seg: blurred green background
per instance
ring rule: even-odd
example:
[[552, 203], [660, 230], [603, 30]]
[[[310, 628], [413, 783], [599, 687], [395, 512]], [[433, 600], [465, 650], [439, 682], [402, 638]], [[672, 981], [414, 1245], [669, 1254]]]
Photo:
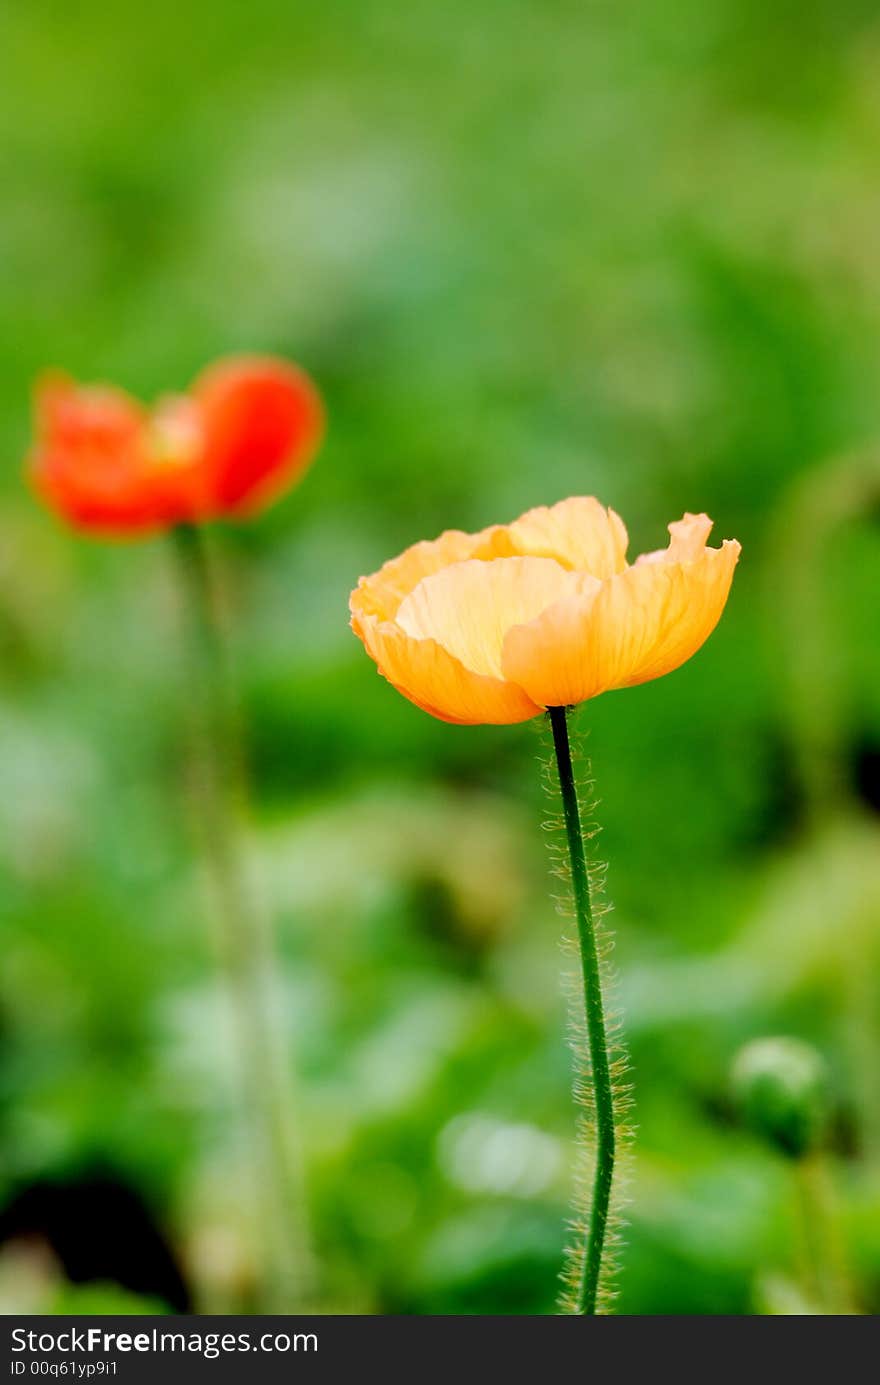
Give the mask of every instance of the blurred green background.
[[[626, 517], [633, 553], [663, 545], [666, 521], [704, 508], [744, 549], [727, 614], [706, 649], [675, 676], [589, 704], [580, 715], [597, 780], [638, 1125], [618, 1310], [645, 1313], [806, 1312], [795, 1181], [785, 1160], [741, 1128], [730, 1100], [729, 1067], [745, 1040], [781, 1032], [814, 1042], [831, 1068], [835, 1108], [825, 1169], [855, 1308], [880, 1307], [880, 647], [877, 639], [880, 580], [880, 19], [866, 0], [597, 3], [515, 0], [401, 6], [388, 0], [120, 5], [9, 2], [0, 14], [0, 224], [2, 508], [0, 512], [0, 1210], [0, 1296], [5, 1312], [253, 1308], [260, 1247], [250, 1227], [223, 1021], [185, 792], [190, 684], [168, 543], [101, 544], [74, 537], [38, 508], [21, 481], [31, 379], [48, 364], [150, 396], [183, 387], [210, 358], [243, 348], [276, 351], [303, 362], [323, 388], [331, 422], [326, 447], [301, 486], [255, 524], [216, 532], [250, 746], [253, 860], [278, 930], [282, 1035], [295, 1070], [320, 1306], [353, 1313], [552, 1313], [570, 1190], [572, 1122], [557, 918], [550, 903], [536, 728], [456, 728], [429, 719], [386, 686], [347, 627], [347, 594], [358, 578], [417, 538], [488, 524], [574, 493], [595, 493]], [[96, 1219], [117, 1225], [120, 1245], [89, 1263]]]

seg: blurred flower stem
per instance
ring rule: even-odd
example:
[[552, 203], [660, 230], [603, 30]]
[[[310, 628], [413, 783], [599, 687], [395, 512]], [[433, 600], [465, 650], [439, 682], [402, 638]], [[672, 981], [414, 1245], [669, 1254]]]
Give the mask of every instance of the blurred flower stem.
[[198, 822], [210, 892], [217, 947], [234, 1016], [242, 1100], [242, 1125], [252, 1161], [252, 1196], [260, 1230], [260, 1308], [267, 1313], [292, 1313], [308, 1304], [312, 1285], [312, 1267], [304, 1214], [302, 1161], [292, 1111], [292, 1082], [276, 1017], [276, 959], [272, 932], [249, 875], [240, 821], [246, 796], [242, 739], [212, 565], [203, 532], [195, 526], [179, 525], [172, 532], [185, 597], [193, 684], [193, 733]]
[[572, 761], [568, 725], [568, 708], [551, 706], [548, 711], [552, 730], [570, 864], [584, 992], [585, 1018], [593, 1080], [596, 1120], [597, 1152], [592, 1198], [575, 1303], [575, 1312], [590, 1316], [596, 1313], [614, 1170], [616, 1137], [613, 1092], [602, 990], [601, 971], [583, 830]]
[[849, 1315], [854, 1312], [846, 1267], [838, 1216], [827, 1168], [820, 1152], [811, 1150], [796, 1160], [794, 1169], [801, 1225], [802, 1260], [808, 1297], [819, 1305], [824, 1315]]

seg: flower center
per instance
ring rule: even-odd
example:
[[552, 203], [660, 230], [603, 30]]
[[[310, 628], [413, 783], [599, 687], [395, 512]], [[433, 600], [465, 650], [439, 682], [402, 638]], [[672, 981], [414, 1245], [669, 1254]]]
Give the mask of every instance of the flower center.
[[149, 455], [154, 464], [162, 468], [185, 468], [197, 459], [203, 447], [203, 431], [197, 409], [190, 400], [182, 397], [172, 397], [160, 401], [151, 418], [149, 426]]

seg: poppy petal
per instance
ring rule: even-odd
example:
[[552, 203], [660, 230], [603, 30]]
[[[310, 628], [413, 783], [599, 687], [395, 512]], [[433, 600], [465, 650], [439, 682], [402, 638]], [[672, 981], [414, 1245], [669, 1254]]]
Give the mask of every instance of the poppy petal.
[[564, 566], [604, 579], [625, 570], [628, 535], [622, 520], [612, 509], [606, 509], [595, 497], [571, 497], [551, 507], [540, 507], [530, 510], [506, 528], [516, 552], [537, 557], [552, 557]]
[[691, 657], [712, 633], [725, 606], [740, 548], [735, 541], [726, 541], [720, 549], [705, 549], [693, 561], [643, 561], [578, 597], [563, 599], [528, 625], [511, 629], [503, 646], [502, 665], [505, 676], [519, 684], [533, 700], [544, 706], [575, 704], [611, 689], [634, 685], [673, 671]]
[[200, 410], [204, 440], [205, 502], [206, 515], [228, 514], [247, 515], [265, 506], [309, 465], [323, 432], [323, 410], [319, 395], [307, 376], [293, 365], [271, 357], [241, 357], [221, 361], [204, 372], [195, 383], [191, 392]]
[[472, 672], [433, 639], [414, 639], [394, 623], [379, 621], [375, 616], [365, 615], [356, 627], [367, 650], [376, 663], [381, 674], [406, 698], [439, 719], [460, 724], [508, 724], [527, 720], [539, 714], [541, 710], [516, 685]]
[[670, 541], [666, 549], [641, 555], [636, 559], [636, 563], [677, 561], [681, 562], [692, 561], [699, 557], [704, 550], [713, 525], [711, 520], [705, 513], [697, 514], [686, 513], [681, 520], [672, 522], [668, 526]]
[[487, 559], [511, 555], [513, 551], [504, 526], [495, 526], [473, 534], [458, 530], [447, 530], [434, 541], [422, 541], [413, 545], [396, 558], [385, 563], [376, 573], [361, 579], [350, 600], [350, 608], [355, 621], [362, 615], [373, 614], [382, 619], [393, 619], [402, 601], [425, 578], [452, 564], [472, 559]]
[[38, 381], [35, 393], [35, 428], [37, 440], [27, 462], [30, 481], [43, 500], [75, 527], [111, 534], [140, 535], [160, 526], [161, 518], [149, 480], [145, 444], [147, 412], [124, 391], [104, 386], [80, 387], [62, 373], [51, 373]]
[[502, 679], [501, 652], [505, 635], [512, 626], [532, 620], [565, 593], [577, 588], [581, 579], [550, 558], [502, 557], [490, 562], [472, 560], [452, 564], [423, 579], [401, 603], [394, 622], [415, 640], [434, 639], [473, 673]]

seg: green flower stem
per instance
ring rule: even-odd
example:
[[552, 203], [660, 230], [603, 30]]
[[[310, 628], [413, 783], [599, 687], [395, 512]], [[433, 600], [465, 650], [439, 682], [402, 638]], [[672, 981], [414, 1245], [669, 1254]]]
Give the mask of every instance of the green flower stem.
[[566, 707], [554, 707], [549, 709], [562, 800], [576, 914], [583, 979], [586, 1024], [594, 1086], [598, 1149], [591, 1206], [581, 1276], [577, 1289], [576, 1312], [590, 1316], [596, 1312], [615, 1161], [615, 1130], [614, 1107], [599, 959], [580, 812], [571, 756]]
[[216, 928], [216, 944], [233, 1010], [242, 1093], [244, 1134], [254, 1158], [253, 1194], [259, 1207], [263, 1263], [260, 1272], [262, 1312], [293, 1312], [307, 1304], [311, 1288], [312, 1269], [303, 1213], [302, 1165], [291, 1108], [291, 1080], [272, 1015], [273, 979], [276, 968], [272, 932], [249, 878], [239, 818], [246, 795], [240, 730], [209, 557], [201, 530], [184, 524], [172, 530], [185, 594], [191, 644], [193, 729], [195, 738], [197, 811]]
[[850, 1315], [853, 1311], [845, 1265], [838, 1218], [827, 1169], [821, 1153], [814, 1151], [806, 1154], [795, 1162], [795, 1176], [801, 1218], [805, 1276], [808, 1296], [827, 1315]]

